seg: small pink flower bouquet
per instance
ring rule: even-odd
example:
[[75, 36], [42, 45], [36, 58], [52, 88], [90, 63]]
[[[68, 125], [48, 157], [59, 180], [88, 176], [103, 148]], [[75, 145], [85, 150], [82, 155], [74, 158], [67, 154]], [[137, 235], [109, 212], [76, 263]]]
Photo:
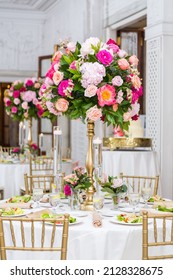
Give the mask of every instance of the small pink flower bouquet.
[[57, 51], [53, 57], [51, 66], [46, 75], [45, 81], [40, 89], [41, 105], [44, 111], [42, 117], [50, 118], [52, 120], [56, 119], [57, 115], [63, 114], [67, 115], [70, 119], [76, 119], [80, 118], [84, 121], [89, 120], [96, 121], [100, 119], [109, 125], [111, 124], [115, 127], [119, 126], [123, 131], [128, 129], [131, 120], [136, 120], [138, 117], [140, 106], [138, 102], [139, 98], [142, 94], [141, 80], [137, 69], [138, 59], [135, 55], [128, 55], [125, 51], [120, 48], [114, 40], [110, 39], [106, 42], [102, 42], [99, 38], [91, 37], [81, 44], [78, 42], [70, 42], [62, 46], [65, 50], [65, 55], [61, 50]]
[[73, 192], [75, 192], [79, 190], [87, 190], [91, 185], [90, 179], [87, 174], [87, 173], [83, 167], [77, 167], [73, 170], [72, 174], [68, 175], [64, 177], [64, 184], [65, 184], [64, 188], [64, 192], [65, 196], [71, 196]]
[[24, 82], [18, 80], [14, 82], [10, 88], [11, 89], [6, 89], [4, 99], [4, 101], [6, 112], [9, 115], [15, 120], [21, 121], [32, 117], [37, 119], [38, 118], [42, 115], [43, 111], [38, 98], [39, 98], [39, 90], [43, 82], [41, 79], [31, 78], [32, 79], [28, 79]]

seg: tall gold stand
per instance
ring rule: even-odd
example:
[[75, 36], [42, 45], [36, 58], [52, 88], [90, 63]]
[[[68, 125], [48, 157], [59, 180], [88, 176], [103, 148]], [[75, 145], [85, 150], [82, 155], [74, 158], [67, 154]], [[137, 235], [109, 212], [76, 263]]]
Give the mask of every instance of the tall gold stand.
[[31, 145], [32, 141], [32, 118], [29, 118], [28, 121], [28, 144]]
[[89, 178], [90, 176], [90, 181], [92, 185], [89, 188], [87, 192], [87, 198], [86, 203], [83, 210], [93, 210], [93, 197], [95, 190], [93, 183], [93, 168], [94, 170], [93, 163], [93, 146], [92, 146], [94, 134], [94, 122], [90, 120], [89, 120], [87, 124], [87, 128], [88, 144], [88, 148], [86, 160], [86, 168]]

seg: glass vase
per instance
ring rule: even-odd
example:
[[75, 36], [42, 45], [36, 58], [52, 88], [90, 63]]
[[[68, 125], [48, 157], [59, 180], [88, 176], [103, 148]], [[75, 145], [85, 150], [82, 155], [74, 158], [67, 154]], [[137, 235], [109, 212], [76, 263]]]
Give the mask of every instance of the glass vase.
[[118, 208], [119, 203], [120, 199], [121, 198], [117, 195], [113, 195], [115, 196], [112, 196], [113, 208], [115, 210], [119, 209]]
[[72, 211], [73, 210], [79, 210], [80, 208], [80, 203], [78, 195], [78, 192], [76, 191], [72, 191], [71, 196], [69, 198], [69, 205]]

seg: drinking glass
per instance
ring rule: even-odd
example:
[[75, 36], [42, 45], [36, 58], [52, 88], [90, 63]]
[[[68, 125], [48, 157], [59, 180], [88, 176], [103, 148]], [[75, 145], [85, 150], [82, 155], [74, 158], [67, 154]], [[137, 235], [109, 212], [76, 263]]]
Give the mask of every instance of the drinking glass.
[[50, 194], [49, 197], [49, 202], [52, 207], [53, 212], [55, 212], [56, 214], [57, 207], [60, 203], [60, 194], [58, 193], [53, 193], [55, 194]]
[[137, 192], [131, 192], [133, 193], [128, 193], [129, 203], [132, 207], [133, 209], [133, 214], [135, 215], [136, 210], [136, 206], [139, 204], [140, 200], [140, 194]]
[[33, 196], [32, 197], [34, 202], [36, 202], [36, 207], [37, 207], [41, 206], [39, 205], [39, 201], [43, 196], [43, 189], [39, 188], [33, 188]]
[[149, 207], [147, 203], [149, 198], [150, 198], [151, 194], [152, 194], [152, 190], [151, 187], [143, 187], [141, 191], [141, 195], [145, 203], [144, 208], [148, 208]]
[[93, 197], [93, 205], [95, 210], [99, 210], [103, 208], [104, 204], [104, 195], [99, 193], [95, 193]]

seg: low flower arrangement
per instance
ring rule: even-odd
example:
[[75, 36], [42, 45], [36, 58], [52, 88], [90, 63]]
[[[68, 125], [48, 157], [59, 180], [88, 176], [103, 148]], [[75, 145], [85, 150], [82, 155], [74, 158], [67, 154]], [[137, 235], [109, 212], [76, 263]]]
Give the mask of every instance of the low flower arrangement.
[[19, 154], [24, 152], [22, 151], [20, 151], [22, 150], [18, 147], [16, 147], [12, 149], [11, 153], [14, 154]]
[[137, 120], [140, 107], [138, 100], [142, 93], [141, 80], [137, 69], [138, 59], [135, 55], [128, 55], [125, 51], [120, 48], [114, 40], [110, 39], [105, 43], [98, 38], [91, 37], [81, 44], [78, 42], [70, 42], [66, 44], [65, 49], [66, 53], [64, 54], [60, 51], [56, 52], [53, 58], [51, 66], [46, 75], [46, 79], [39, 92], [41, 99], [41, 105], [44, 110], [42, 117], [46, 117], [54, 120], [58, 114], [65, 114], [71, 119], [76, 119], [80, 118], [84, 121], [89, 120], [96, 121], [100, 119], [109, 125], [111, 124], [115, 127], [119, 126], [123, 130], [128, 130], [130, 120]]
[[104, 178], [100, 180], [99, 181], [100, 186], [102, 191], [108, 193], [113, 197], [113, 196], [117, 196], [127, 192], [127, 187], [125, 183], [124, 184], [123, 179], [117, 177], [111, 176], [104, 176]]
[[74, 193], [80, 190], [87, 190], [91, 185], [90, 179], [87, 174], [87, 173], [83, 167], [77, 167], [73, 170], [72, 174], [68, 175], [64, 177], [64, 192], [65, 196], [70, 196]]
[[27, 144], [26, 147], [27, 151], [28, 149], [32, 155], [38, 155], [39, 148], [36, 143], [30, 143], [32, 144]]
[[41, 86], [43, 82], [42, 79], [30, 78], [32, 79], [28, 79], [24, 82], [18, 80], [14, 82], [10, 88], [11, 89], [6, 89], [4, 99], [4, 101], [6, 112], [13, 120], [22, 121], [25, 119], [32, 118], [32, 117], [37, 119], [38, 118], [42, 115], [43, 111], [43, 110], [38, 99], [39, 97], [39, 93], [38, 95]]

